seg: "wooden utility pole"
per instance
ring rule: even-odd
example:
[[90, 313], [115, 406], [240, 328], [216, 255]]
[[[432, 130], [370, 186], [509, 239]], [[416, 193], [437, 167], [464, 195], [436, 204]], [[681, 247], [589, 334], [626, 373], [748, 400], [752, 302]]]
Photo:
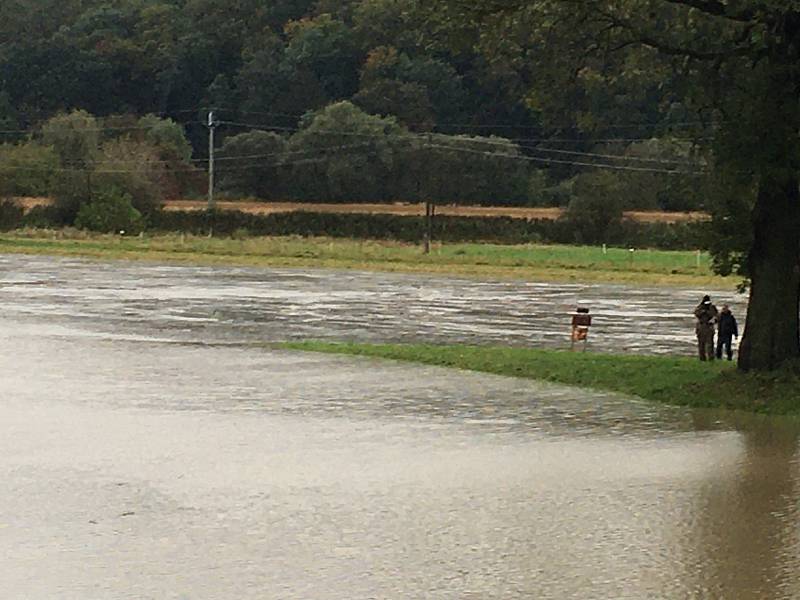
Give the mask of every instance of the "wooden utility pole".
[[[434, 187], [432, 184], [434, 176], [432, 170], [428, 170], [428, 189], [426, 190], [425, 211], [424, 253], [429, 255], [432, 238], [432, 231], [433, 219], [435, 211], [435, 206], [430, 197]], [[431, 148], [433, 146], [432, 141], [432, 136], [428, 133], [428, 147]], [[426, 166], [427, 169], [432, 169], [429, 161]]]
[[433, 206], [432, 202], [426, 199], [425, 204], [426, 213], [425, 220], [424, 245], [424, 254], [430, 254], [430, 247], [432, 236], [432, 228]]
[[209, 143], [208, 181], [208, 203], [207, 208], [209, 212], [213, 211], [215, 207], [214, 192], [214, 136], [216, 124], [213, 111], [209, 111], [208, 115]]

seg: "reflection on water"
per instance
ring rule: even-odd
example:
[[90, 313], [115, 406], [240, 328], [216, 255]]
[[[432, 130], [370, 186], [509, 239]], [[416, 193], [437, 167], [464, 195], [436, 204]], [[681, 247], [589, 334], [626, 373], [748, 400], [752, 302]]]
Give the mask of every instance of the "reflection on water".
[[697, 587], [705, 596], [722, 597], [730, 590], [737, 590], [737, 598], [795, 598], [800, 596], [800, 581], [797, 577], [800, 550], [797, 525], [800, 521], [798, 490], [797, 426], [753, 418], [747, 420], [740, 435], [741, 450], [734, 469], [703, 482], [698, 499], [697, 513], [700, 517], [696, 529], [696, 560], [707, 562], [712, 573], [704, 572], [702, 579], [698, 576]]
[[[289, 599], [414, 598], [800, 598], [799, 572], [797, 427], [795, 423], [662, 407], [617, 396], [479, 374], [371, 360], [262, 350], [245, 344], [204, 344], [194, 322], [176, 334], [174, 317], [159, 317], [158, 302], [173, 311], [166, 282], [138, 281], [140, 289], [158, 288], [155, 307], [126, 317], [126, 302], [114, 300], [112, 267], [74, 264], [74, 272], [87, 279], [87, 296], [37, 265], [41, 295], [4, 288], [10, 308], [0, 319], [0, 534], [0, 598], [285, 598]], [[190, 286], [194, 314], [210, 312], [230, 283], [210, 287], [206, 298], [200, 283]], [[249, 341], [250, 330], [232, 321], [216, 330], [215, 341]], [[135, 277], [149, 274], [128, 266], [121, 280], [133, 299]], [[280, 277], [271, 281], [273, 297], [290, 294], [293, 284]], [[286, 319], [282, 336], [295, 335], [294, 322]], [[179, 271], [177, 295], [188, 295]], [[97, 282], [105, 277], [109, 292], [97, 292]]]

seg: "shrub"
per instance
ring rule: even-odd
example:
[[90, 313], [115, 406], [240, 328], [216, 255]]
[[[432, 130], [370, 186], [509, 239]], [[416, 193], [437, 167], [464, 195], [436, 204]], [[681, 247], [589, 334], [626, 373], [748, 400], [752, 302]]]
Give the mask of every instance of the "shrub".
[[92, 201], [81, 206], [76, 217], [75, 224], [78, 228], [107, 233], [114, 233], [122, 231], [126, 233], [138, 233], [144, 227], [144, 220], [141, 213], [133, 207], [131, 196], [125, 192], [112, 187], [95, 195]]
[[7, 144], [0, 145], [0, 193], [12, 196], [46, 196], [52, 192], [56, 173], [59, 167], [59, 159], [53, 148], [32, 142], [28, 142], [15, 145]]
[[23, 214], [23, 209], [17, 204], [10, 200], [2, 200], [0, 203], [0, 230], [5, 231], [17, 228], [22, 224]]
[[44, 145], [53, 147], [60, 160], [61, 165], [68, 168], [83, 169], [91, 165], [97, 153], [99, 146], [99, 129], [95, 117], [83, 110], [77, 110], [67, 114], [63, 113], [50, 118], [41, 128], [41, 137]]
[[273, 132], [253, 131], [240, 134], [227, 138], [219, 152], [220, 161], [218, 166], [219, 186], [221, 190], [240, 194], [251, 195], [261, 198], [276, 198], [280, 196], [279, 170], [278, 165], [283, 158], [287, 141]]
[[72, 219], [66, 220], [63, 213], [58, 206], [35, 206], [26, 213], [22, 219], [21, 226], [41, 229], [65, 226], [71, 223]]
[[619, 181], [615, 175], [607, 172], [597, 171], [578, 176], [574, 189], [574, 195], [562, 217], [573, 229], [575, 242], [583, 244], [609, 243], [622, 223], [623, 211], [623, 203], [620, 196]]
[[[101, 162], [93, 176], [101, 190], [114, 188], [123, 192], [129, 196], [133, 206], [143, 215], [149, 215], [161, 205], [162, 191], [166, 186], [164, 164], [160, 161], [157, 148], [146, 142], [140, 142], [131, 138], [121, 137], [105, 143], [101, 149]], [[96, 192], [92, 189], [92, 196]]]

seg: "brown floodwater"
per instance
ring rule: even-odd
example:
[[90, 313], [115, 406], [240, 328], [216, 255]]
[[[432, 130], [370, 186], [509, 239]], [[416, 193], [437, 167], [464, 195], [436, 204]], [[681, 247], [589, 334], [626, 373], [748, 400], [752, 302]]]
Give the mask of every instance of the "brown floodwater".
[[[0, 598], [332, 598], [795, 598], [800, 596], [800, 552], [797, 427], [792, 421], [690, 411], [561, 386], [408, 364], [270, 350], [255, 342], [299, 338], [500, 342], [536, 345], [562, 345], [560, 311], [581, 296], [598, 308], [599, 349], [664, 353], [685, 348], [685, 304], [692, 306], [698, 291], [642, 291], [618, 287], [579, 288], [348, 273], [189, 268], [6, 257], [0, 258], [0, 518]], [[625, 333], [625, 322], [640, 323], [648, 338]]]
[[272, 342], [293, 339], [323, 339], [377, 342], [415, 342], [495, 344], [557, 348], [569, 347], [570, 315], [578, 303], [590, 309], [594, 319], [588, 348], [597, 351], [685, 354], [695, 353], [693, 309], [706, 292], [720, 305], [728, 302], [743, 326], [746, 298], [731, 291], [695, 290], [503, 281], [477, 281], [426, 275], [404, 275], [342, 271], [163, 266], [137, 263], [93, 263], [79, 260], [0, 255], [0, 272], [5, 315], [87, 328], [108, 335], [222, 343]]

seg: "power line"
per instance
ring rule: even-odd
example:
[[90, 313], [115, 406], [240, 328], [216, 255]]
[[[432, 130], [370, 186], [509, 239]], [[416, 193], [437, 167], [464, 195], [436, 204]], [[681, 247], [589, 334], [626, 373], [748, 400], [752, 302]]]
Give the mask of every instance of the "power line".
[[[45, 170], [56, 173], [81, 173], [116, 174], [141, 173], [142, 169], [123, 169], [60, 167], [51, 168], [43, 162], [38, 165], [33, 164], [29, 166], [4, 166], [0, 163], [0, 172], [5, 170], [26, 171], [34, 171]], [[359, 148], [370, 147], [371, 144], [363, 143], [359, 144], [337, 146], [299, 151], [292, 151], [282, 154], [267, 154], [229, 157], [225, 160], [250, 160], [300, 154], [311, 155], [321, 151], [325, 152], [349, 150]], [[331, 156], [317, 157], [310, 157], [287, 161], [283, 160], [268, 164], [244, 165], [237, 167], [226, 167], [224, 171], [247, 170], [259, 166], [263, 168], [291, 166], [313, 162], [326, 162], [330, 160]], [[102, 165], [127, 164], [138, 164], [142, 161], [110, 161], [94, 163]], [[182, 168], [172, 169], [168, 172], [197, 172], [196, 168], [187, 166]], [[216, 161], [224, 160], [218, 157]], [[196, 159], [204, 162], [204, 159]]]
[[[553, 143], [614, 144], [619, 143], [626, 144], [649, 141], [657, 138], [645, 137], [568, 138], [548, 137], [533, 137], [529, 138], [521, 137], [505, 138], [510, 141], [522, 143]], [[217, 123], [238, 127], [264, 131], [298, 132], [305, 130], [295, 126], [266, 125], [236, 121], [218, 120]], [[159, 125], [149, 126], [113, 126], [88, 128], [79, 130], [85, 132], [144, 131], [156, 129]], [[16, 129], [0, 130], [0, 135], [14, 135], [34, 133], [38, 133], [42, 130], [35, 128], [28, 129]], [[327, 130], [319, 133], [342, 135], [364, 136], [378, 134], [367, 134], [337, 130]], [[670, 140], [691, 142], [696, 141], [708, 141], [709, 137], [681, 137], [669, 136]], [[479, 129], [518, 128], [515, 126], [470, 126], [466, 124], [459, 124], [458, 127]], [[277, 116], [296, 116], [286, 113], [260, 113], [247, 111], [247, 113]], [[195, 125], [205, 125], [199, 121], [191, 121], [184, 123], [175, 123], [182, 126]], [[530, 129], [533, 127], [519, 127], [519, 129]], [[452, 137], [461, 134], [452, 132]], [[441, 133], [438, 135], [449, 135]]]
[[[697, 175], [702, 173], [677, 169], [663, 169], [561, 159], [482, 151], [451, 145], [458, 141], [484, 145], [508, 147], [520, 141], [545, 141], [549, 142], [558, 141], [553, 139], [536, 139], [530, 138], [526, 140], [482, 138], [462, 139], [452, 136], [438, 144], [431, 144], [430, 134], [413, 134], [409, 133], [393, 138], [394, 142], [407, 142], [412, 139], [423, 140], [428, 147], [483, 155], [489, 157], [512, 159], [547, 164], [556, 164], [616, 170], [660, 173]], [[696, 163], [609, 154], [594, 153], [538, 147], [522, 146], [522, 148], [535, 152], [564, 154], [580, 157], [639, 162], [651, 162], [663, 164], [684, 164], [688, 166], [702, 166]], [[277, 157], [296, 154], [312, 154], [319, 151], [326, 152], [342, 150], [351, 150], [357, 147], [371, 146], [370, 141], [361, 144], [332, 147], [256, 155], [229, 156], [218, 159], [228, 161], [251, 160]], [[385, 137], [387, 132], [358, 132], [338, 130], [326, 130], [317, 132], [320, 136], [329, 135], [359, 137], [376, 139]], [[259, 126], [255, 124], [230, 121], [218, 121], [219, 124], [226, 124], [258, 130], [277, 130], [297, 132], [302, 130], [296, 127], [270, 126]], [[96, 163], [102, 165], [139, 164], [141, 160], [107, 160]], [[105, 173], [141, 172], [141, 170], [107, 169], [95, 169], [94, 172]], [[53, 172], [85, 172], [91, 169], [80, 169], [58, 168]], [[613, 141], [648, 141], [653, 138], [624, 138]], [[135, 128], [99, 128], [99, 130], [130, 129], [150, 129], [150, 127], [139, 127]], [[146, 161], [152, 164], [169, 164], [174, 161], [158, 160], [160, 161]], [[191, 172], [194, 168], [170, 169], [174, 172], [186, 171]], [[37, 169], [34, 167], [4, 167], [8, 169]], [[281, 161], [274, 165], [292, 165], [291, 161]], [[190, 159], [190, 162], [205, 162], [205, 159]], [[611, 141], [609, 139], [592, 140], [598, 143]], [[48, 167], [44, 164], [39, 169]]]
[[[662, 127], [666, 129], [673, 128], [712, 127], [721, 123], [721, 121], [708, 122], [710, 121], [695, 120], [694, 121], [647, 123], [611, 124], [606, 125], [604, 129], [657, 129]], [[521, 130], [542, 129], [541, 125], [496, 124], [480, 124], [439, 122], [434, 125], [435, 128], [446, 127], [469, 129], [514, 129]], [[411, 123], [407, 122], [406, 125], [420, 125], [425, 123]]]
[[[510, 142], [539, 143], [584, 143], [595, 144], [622, 143], [626, 144], [651, 141], [657, 138], [650, 137], [587, 138], [560, 138], [548, 137], [526, 138], [503, 138]], [[298, 127], [261, 125], [257, 124], [231, 121], [219, 121], [222, 123], [238, 127], [246, 127], [254, 130], [269, 131], [299, 132], [305, 130]], [[324, 130], [317, 133], [321, 134], [365, 136], [380, 135], [379, 133], [370, 134], [337, 130]], [[698, 141], [706, 141], [711, 138], [683, 137], [669, 136], [668, 140], [689, 142]], [[405, 135], [418, 136], [423, 136], [427, 134], [409, 133]], [[450, 134], [451, 138], [459, 134]], [[491, 137], [482, 139], [489, 141]]]
[[671, 170], [641, 167], [572, 161], [548, 158], [480, 151], [443, 145], [429, 145], [429, 147], [444, 149], [467, 153], [487, 156], [497, 158], [504, 158], [532, 162], [538, 162], [548, 164], [559, 164], [577, 166], [583, 166], [611, 170], [643, 172], [677, 175], [689, 175], [702, 176], [706, 174], [705, 172], [699, 172], [687, 171], [676, 169]]
[[[458, 152], [488, 157], [546, 164], [553, 164], [589, 167], [604, 170], [624, 171], [676, 175], [705, 176], [707, 171], [691, 171], [680, 169], [663, 169], [592, 162], [575, 161], [496, 152], [490, 152], [441, 144], [428, 144], [424, 147]], [[55, 173], [82, 173], [91, 172], [99, 174], [114, 174], [139, 173], [143, 171], [134, 169], [80, 168], [69, 168], [61, 167], [50, 169], [45, 165], [39, 166], [0, 166], [0, 172], [4, 170], [29, 171], [48, 170]], [[230, 167], [226, 167], [225, 171], [249, 170], [254, 168], [289, 167], [302, 164], [327, 162], [331, 160], [330, 155], [325, 157], [300, 159], [289, 161], [280, 161], [269, 164], [243, 165]], [[354, 145], [314, 149], [303, 152], [307, 154], [318, 152], [328, 152], [336, 150], [347, 150], [359, 147], [370, 147], [371, 143]], [[196, 172], [195, 167], [170, 169], [170, 172]], [[243, 157], [229, 157], [230, 160], [248, 160]], [[128, 164], [111, 161], [102, 164]], [[263, 155], [263, 158], [269, 158], [276, 155]], [[374, 154], [378, 151], [374, 150], [368, 154]]]
[[587, 157], [608, 159], [623, 160], [648, 163], [669, 164], [673, 164], [691, 166], [702, 166], [702, 164], [696, 161], [674, 159], [652, 158], [622, 155], [584, 152], [565, 150], [552, 148], [548, 148], [524, 146], [524, 148], [530, 149], [536, 151]]
[[[711, 127], [730, 122], [730, 120], [716, 118], [709, 119], [687, 119], [680, 121], [651, 122], [647, 123], [634, 121], [610, 123], [604, 128], [609, 129], [657, 129], [662, 127], [667, 129], [672, 128]], [[229, 112], [242, 115], [251, 115], [272, 116], [292, 118], [300, 118], [315, 111], [311, 109], [303, 112], [294, 113], [248, 110], [218, 105], [208, 105], [195, 108], [168, 110], [161, 114], [216, 111]], [[482, 130], [493, 129], [532, 130], [540, 129], [542, 125], [523, 125], [516, 123], [500, 123], [482, 124], [458, 122], [445, 122], [436, 122], [435, 128], [443, 127]], [[405, 122], [406, 125], [423, 125], [428, 123], [420, 122]]]
[[[96, 127], [76, 129], [64, 128], [64, 130], [74, 131], [79, 133], [86, 132], [90, 132], [94, 133], [112, 131], [145, 131], [155, 129], [160, 125], [153, 125], [149, 126], [125, 126], [103, 127]], [[41, 133], [43, 130], [36, 128], [30, 128], [23, 130], [0, 130], [0, 134], [32, 134]], [[176, 122], [179, 126], [181, 124]]]

